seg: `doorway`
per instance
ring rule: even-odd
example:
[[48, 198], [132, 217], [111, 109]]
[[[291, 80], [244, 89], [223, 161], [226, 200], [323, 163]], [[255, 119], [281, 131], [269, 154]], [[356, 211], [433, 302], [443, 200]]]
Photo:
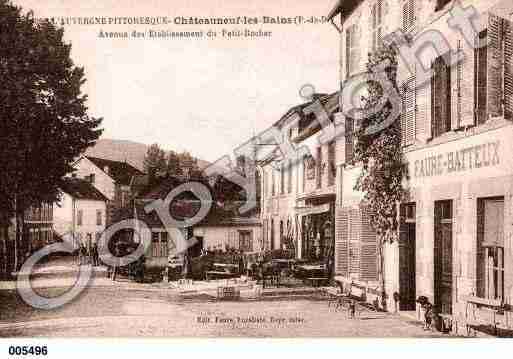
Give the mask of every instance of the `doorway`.
[[400, 304], [399, 309], [402, 311], [414, 311], [416, 308], [416, 220], [416, 205], [414, 204], [405, 204], [401, 206], [401, 219], [399, 243], [399, 284]]
[[453, 245], [452, 241], [453, 213], [453, 203], [451, 199], [444, 201], [439, 201], [435, 202], [434, 217], [434, 285], [434, 304], [437, 312], [443, 314], [452, 314], [453, 260]]

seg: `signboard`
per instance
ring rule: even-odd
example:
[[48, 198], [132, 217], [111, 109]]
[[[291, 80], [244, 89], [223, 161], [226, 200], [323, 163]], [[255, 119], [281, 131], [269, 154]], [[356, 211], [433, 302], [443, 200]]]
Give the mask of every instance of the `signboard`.
[[453, 151], [436, 154], [431, 154], [421, 159], [416, 160], [411, 163], [410, 174], [413, 178], [422, 178], [439, 176], [447, 174], [470, 172], [477, 169], [496, 166], [500, 164], [499, 150], [501, 145], [500, 141], [495, 141], [466, 147]]

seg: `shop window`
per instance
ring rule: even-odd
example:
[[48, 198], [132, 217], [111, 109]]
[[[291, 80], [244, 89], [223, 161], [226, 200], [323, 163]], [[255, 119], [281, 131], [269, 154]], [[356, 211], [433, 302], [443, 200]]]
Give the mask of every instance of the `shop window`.
[[250, 252], [253, 250], [252, 241], [252, 232], [250, 231], [239, 231], [239, 249], [244, 252]]
[[477, 249], [477, 296], [488, 299], [504, 299], [504, 202], [503, 198], [493, 198], [491, 199], [480, 199], [478, 202], [478, 211], [477, 218], [478, 222]]
[[169, 250], [168, 243], [168, 234], [167, 232], [163, 232], [161, 233], [160, 234], [160, 253], [161, 257], [167, 257], [168, 255], [168, 248]]

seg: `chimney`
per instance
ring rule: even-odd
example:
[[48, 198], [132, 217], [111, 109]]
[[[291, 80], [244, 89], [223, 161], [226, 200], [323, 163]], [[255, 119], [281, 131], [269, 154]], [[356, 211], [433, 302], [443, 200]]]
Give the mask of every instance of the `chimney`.
[[109, 174], [109, 168], [106, 164], [104, 167], [104, 172], [107, 174]]

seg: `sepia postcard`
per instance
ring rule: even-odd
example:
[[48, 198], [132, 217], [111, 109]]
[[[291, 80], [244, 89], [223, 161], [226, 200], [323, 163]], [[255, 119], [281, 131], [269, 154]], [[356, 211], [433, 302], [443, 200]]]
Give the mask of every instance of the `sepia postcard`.
[[[23, 338], [427, 338], [513, 338], [513, 0], [172, 0], [88, 0], [0, 0], [0, 338], [12, 340]], [[6, 341], [5, 357], [49, 356], [49, 346]]]

